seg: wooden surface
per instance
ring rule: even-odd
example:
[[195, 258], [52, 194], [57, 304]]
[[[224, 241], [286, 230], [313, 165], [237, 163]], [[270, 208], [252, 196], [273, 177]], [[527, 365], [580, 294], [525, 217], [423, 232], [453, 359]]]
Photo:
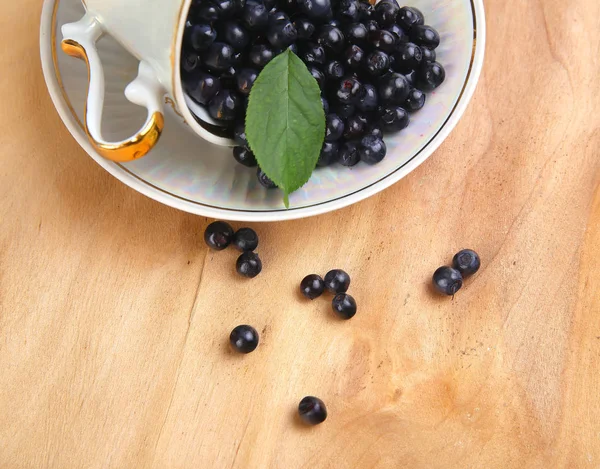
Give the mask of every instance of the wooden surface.
[[[78, 147], [59, 120], [44, 86], [37, 53], [40, 0], [4, 1], [0, 24], [0, 129], [0, 468], [333, 468], [600, 468], [600, 6], [596, 0], [487, 0], [489, 36], [486, 63], [478, 90], [463, 120], [437, 153], [407, 178], [381, 194], [348, 209], [309, 220], [254, 226], [260, 234], [264, 272], [251, 282], [234, 275], [235, 252], [209, 253], [200, 236], [208, 220], [169, 209], [134, 192], [107, 174]], [[353, 277], [351, 291], [360, 306], [357, 316], [348, 323], [334, 319], [327, 300], [302, 301], [296, 292], [302, 275], [343, 266]], [[427, 288], [431, 272], [462, 246], [478, 250], [484, 267], [453, 300], [436, 296]], [[329, 419], [317, 428], [304, 428], [294, 417], [298, 401], [307, 394], [319, 395], [329, 407]], [[230, 329], [245, 322], [262, 331], [260, 348], [248, 356], [235, 356], [226, 347]]]

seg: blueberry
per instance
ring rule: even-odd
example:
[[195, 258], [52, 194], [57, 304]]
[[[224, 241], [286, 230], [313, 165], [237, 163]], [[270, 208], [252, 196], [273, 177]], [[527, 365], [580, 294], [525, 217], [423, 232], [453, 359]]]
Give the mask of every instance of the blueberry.
[[332, 300], [332, 308], [335, 313], [341, 318], [347, 320], [352, 318], [356, 314], [357, 308], [356, 302], [352, 296], [346, 293], [337, 293]]
[[391, 74], [384, 76], [379, 83], [379, 96], [384, 104], [390, 103], [391, 104], [402, 104], [408, 96], [410, 89], [410, 87], [406, 79], [403, 75], [396, 73], [391, 73]]
[[311, 19], [316, 22], [326, 22], [332, 18], [331, 0], [298, 0], [298, 4], [300, 11]]
[[344, 51], [345, 62], [350, 68], [355, 69], [359, 68], [363, 61], [365, 53], [362, 48], [357, 45], [352, 45], [347, 48], [345, 52]]
[[345, 40], [344, 35], [340, 29], [328, 24], [323, 26], [319, 32], [318, 41], [320, 44], [329, 49], [335, 53], [339, 53], [343, 49]]
[[250, 29], [257, 31], [267, 27], [269, 18], [268, 15], [268, 10], [262, 1], [248, 0], [245, 6], [241, 17], [246, 26]]
[[426, 25], [415, 25], [410, 31], [410, 37], [412, 41], [424, 47], [427, 47], [431, 49], [434, 49], [438, 47], [440, 43], [440, 37], [438, 33], [435, 29], [430, 26]]
[[340, 164], [344, 166], [351, 167], [357, 164], [360, 160], [360, 155], [359, 155], [357, 142], [351, 141], [342, 144], [339, 150], [338, 156], [338, 160]]
[[241, 9], [241, 3], [237, 0], [213, 0], [216, 5], [218, 9], [220, 18], [230, 18]]
[[240, 50], [244, 49], [247, 45], [249, 41], [249, 35], [247, 31], [238, 23], [233, 21], [229, 21], [223, 25], [223, 36], [224, 40], [236, 50]]
[[339, 85], [336, 91], [336, 97], [339, 102], [343, 104], [352, 104], [357, 102], [364, 94], [364, 87], [356, 78], [352, 77], [346, 77], [340, 81]]
[[235, 232], [233, 241], [233, 245], [240, 251], [245, 252], [250, 251], [254, 251], [258, 246], [259, 241], [257, 233], [251, 228], [244, 227]]
[[342, 22], [337, 19], [333, 18], [335, 19], [331, 19], [327, 24], [331, 26], [335, 27], [339, 29], [342, 27]]
[[420, 67], [423, 58], [423, 54], [420, 47], [413, 43], [407, 43], [399, 46], [395, 55], [394, 70], [401, 73], [407, 73]]
[[261, 185], [268, 189], [273, 189], [277, 188], [276, 184], [259, 168], [258, 167], [257, 174], [257, 178]]
[[344, 68], [341, 62], [337, 60], [332, 60], [325, 65], [324, 69], [324, 73], [326, 78], [336, 80], [342, 78], [344, 75]]
[[417, 81], [418, 71], [416, 70], [414, 70], [406, 74], [404, 74], [405, 77], [410, 86], [416, 86]]
[[359, 9], [359, 21], [364, 22], [370, 20], [372, 16], [374, 11], [373, 7], [369, 2], [363, 1], [359, 1], [358, 5]]
[[397, 132], [407, 127], [409, 123], [409, 116], [405, 109], [399, 106], [391, 105], [383, 108], [380, 113], [380, 123], [385, 132]]
[[323, 144], [317, 163], [317, 167], [325, 167], [330, 165], [337, 161], [338, 157], [339, 149], [339, 145], [337, 141], [330, 142], [326, 141]]
[[383, 160], [386, 154], [386, 145], [382, 139], [371, 134], [362, 138], [359, 150], [360, 160], [368, 164], [376, 164]]
[[342, 21], [347, 22], [358, 22], [360, 18], [361, 12], [358, 0], [340, 0], [338, 8], [338, 15]]
[[308, 299], [312, 300], [318, 297], [323, 293], [324, 289], [324, 282], [320, 275], [312, 274], [307, 276], [301, 281], [300, 288], [302, 294]]
[[369, 33], [369, 41], [373, 47], [388, 53], [392, 53], [395, 49], [396, 45], [396, 40], [395, 36], [391, 32], [384, 30], [379, 30], [377, 31], [373, 31]]
[[221, 90], [217, 95], [212, 98], [208, 104], [208, 111], [210, 116], [219, 121], [231, 121], [235, 119], [242, 109], [242, 101], [236, 93], [228, 90]]
[[321, 95], [321, 100], [324, 112], [327, 115], [329, 112], [329, 104], [327, 100], [322, 96]]
[[369, 74], [376, 77], [385, 74], [389, 70], [390, 64], [389, 56], [383, 51], [375, 50], [366, 57], [365, 66], [366, 69]]
[[322, 90], [325, 84], [325, 77], [323, 73], [320, 69], [310, 64], [307, 68], [313, 77], [317, 82], [317, 83]]
[[370, 135], [374, 136], [378, 138], [383, 138], [383, 132], [382, 128], [378, 125], [374, 124], [376, 125], [373, 125], [367, 129], [367, 134]]
[[435, 62], [436, 60], [436, 51], [427, 47], [421, 47], [422, 52], [423, 56], [423, 62]]
[[217, 6], [211, 3], [207, 2], [200, 5], [199, 8], [194, 11], [195, 18], [209, 22], [213, 22], [219, 19], [219, 10]]
[[347, 118], [354, 114], [355, 112], [355, 106], [352, 104], [344, 104], [340, 103], [335, 105], [333, 110], [339, 117], [343, 118]]
[[229, 340], [232, 347], [235, 351], [246, 354], [255, 350], [259, 342], [259, 334], [254, 328], [248, 325], [239, 325], [231, 331]]
[[423, 108], [426, 100], [426, 96], [425, 93], [418, 89], [412, 89], [409, 93], [409, 95], [404, 104], [404, 108], [409, 112], [415, 112]]
[[471, 275], [475, 273], [479, 270], [481, 264], [479, 256], [475, 251], [469, 249], [465, 249], [460, 251], [454, 256], [453, 261], [453, 268], [460, 272], [463, 277]]
[[286, 23], [290, 22], [290, 19], [288, 15], [284, 12], [275, 8], [269, 11], [269, 26], [271, 27], [276, 24], [281, 22]]
[[183, 51], [181, 57], [181, 64], [182, 78], [183, 80], [190, 79], [194, 79], [195, 72], [199, 70], [201, 65], [201, 61], [199, 56], [196, 52], [192, 51]]
[[214, 72], [222, 72], [230, 68], [233, 64], [235, 51], [231, 45], [221, 42], [213, 42], [203, 56], [203, 61], [204, 65]]
[[364, 24], [360, 23], [351, 23], [344, 28], [344, 34], [346, 38], [349, 43], [358, 45], [363, 46], [366, 44], [368, 37], [368, 32], [367, 28]]
[[219, 80], [213, 76], [203, 72], [199, 72], [195, 77], [186, 78], [183, 82], [184, 88], [187, 93], [192, 99], [200, 104], [205, 105], [209, 103], [217, 94], [221, 88]]
[[412, 7], [401, 7], [396, 18], [396, 23], [400, 26], [405, 30], [410, 30], [413, 26], [420, 25], [424, 25], [424, 17], [421, 11], [416, 8]]
[[316, 30], [316, 28], [314, 24], [306, 18], [301, 17], [294, 19], [294, 26], [296, 27], [298, 39], [304, 40], [311, 39]]
[[243, 120], [235, 124], [234, 131], [234, 139], [237, 145], [242, 146], [248, 146], [248, 143], [247, 138], [245, 132], [245, 124]]
[[398, 13], [400, 9], [398, 5], [395, 0], [382, 0], [374, 6], [374, 12], [375, 18], [381, 26], [385, 27], [390, 26], [395, 23]]
[[221, 87], [236, 90], [237, 88], [237, 77], [238, 73], [234, 66], [222, 72], [220, 77]]
[[417, 84], [419, 88], [425, 91], [432, 91], [443, 83], [445, 79], [445, 71], [442, 65], [436, 62], [426, 62], [421, 68], [417, 76]]
[[249, 95], [251, 89], [258, 76], [258, 72], [256, 70], [248, 68], [244, 68], [239, 71], [236, 77], [237, 85], [237, 89], [241, 94], [246, 96]]
[[273, 49], [269, 46], [265, 44], [257, 44], [252, 46], [249, 52], [248, 57], [251, 64], [260, 69], [264, 67], [275, 56]]
[[236, 262], [236, 269], [238, 273], [242, 276], [249, 278], [254, 278], [261, 272], [262, 268], [262, 263], [259, 257], [256, 253], [252, 252], [243, 252], [238, 258]]
[[236, 161], [241, 164], [248, 167], [253, 167], [257, 166], [257, 162], [255, 157], [253, 153], [245, 146], [237, 146], [233, 148], [233, 155]]
[[208, 247], [214, 250], [220, 251], [228, 247], [234, 236], [234, 232], [232, 228], [228, 223], [221, 221], [215, 221], [207, 226], [204, 233], [204, 240]]
[[348, 140], [352, 140], [360, 138], [365, 132], [367, 128], [367, 121], [365, 117], [360, 115], [355, 115], [348, 117], [345, 123], [343, 137]]
[[272, 46], [279, 49], [283, 49], [289, 46], [297, 40], [297, 30], [290, 21], [280, 21], [270, 26], [267, 32], [267, 37]]
[[186, 28], [187, 41], [194, 50], [198, 52], [206, 50], [215, 40], [217, 36], [215, 29], [209, 24], [193, 24], [190, 28]]
[[296, 55], [298, 55], [298, 51], [299, 51], [297, 43], [293, 43], [286, 48]]
[[350, 283], [350, 276], [344, 271], [340, 269], [335, 269], [328, 271], [324, 278], [325, 287], [329, 292], [334, 293], [344, 293], [348, 290]]
[[432, 279], [434, 287], [441, 293], [447, 295], [452, 296], [462, 287], [463, 281], [461, 273], [457, 270], [451, 267], [446, 266], [442, 266], [435, 271]]
[[380, 30], [378, 22], [374, 20], [368, 20], [365, 24], [365, 26], [370, 34], [370, 32], [372, 32]]
[[342, 135], [344, 131], [344, 122], [340, 117], [335, 114], [328, 114], [326, 117], [326, 126], [325, 141], [332, 142], [338, 140]]
[[301, 49], [301, 53], [300, 57], [307, 65], [310, 64], [322, 65], [325, 64], [326, 56], [324, 48], [320, 45], [312, 43], [308, 43]]
[[316, 425], [325, 421], [327, 417], [327, 411], [324, 402], [319, 398], [312, 396], [306, 396], [299, 402], [298, 411], [299, 415], [302, 421], [310, 425]]
[[397, 46], [398, 45], [404, 43], [409, 42], [409, 36], [404, 31], [401, 27], [396, 24], [392, 24], [392, 25], [387, 27], [386, 30], [393, 34], [395, 37]]

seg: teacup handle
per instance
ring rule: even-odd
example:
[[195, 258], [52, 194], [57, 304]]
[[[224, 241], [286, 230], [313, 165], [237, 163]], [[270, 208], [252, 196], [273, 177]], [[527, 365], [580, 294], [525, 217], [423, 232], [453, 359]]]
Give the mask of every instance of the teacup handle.
[[105, 88], [103, 67], [101, 63], [96, 44], [104, 33], [102, 26], [93, 16], [87, 13], [80, 21], [63, 25], [62, 29], [63, 39], [61, 45], [63, 51], [69, 55], [82, 59], [87, 63], [89, 85], [84, 117], [85, 129], [90, 141], [98, 153], [107, 159], [118, 162], [126, 162], [140, 158], [146, 154], [156, 145], [164, 126], [164, 117], [162, 103], [164, 90], [151, 66], [144, 61], [140, 62], [137, 78], [128, 85], [125, 90], [125, 96], [130, 102], [147, 108], [148, 112], [147, 120], [141, 129], [134, 135], [126, 140], [115, 142], [108, 142], [102, 137], [101, 126]]

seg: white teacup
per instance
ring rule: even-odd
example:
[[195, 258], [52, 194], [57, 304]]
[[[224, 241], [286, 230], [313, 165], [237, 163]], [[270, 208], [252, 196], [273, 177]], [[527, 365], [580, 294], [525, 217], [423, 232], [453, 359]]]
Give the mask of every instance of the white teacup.
[[[113, 161], [124, 162], [140, 158], [153, 148], [160, 136], [164, 125], [163, 107], [165, 103], [172, 105], [175, 111], [196, 133], [212, 143], [231, 146], [231, 140], [214, 134], [197, 121], [188, 108], [182, 87], [180, 73], [180, 54], [187, 14], [192, 0], [82, 0], [87, 12], [80, 21], [63, 25], [61, 30], [63, 35], [62, 48], [67, 54], [83, 59], [88, 65], [89, 87], [85, 115], [85, 127], [89, 140], [99, 154]], [[144, 125], [135, 135], [123, 141], [109, 142], [102, 137], [101, 125], [104, 97], [104, 73], [95, 43], [106, 33], [110, 34], [140, 61], [137, 78], [126, 87], [125, 96], [131, 102], [147, 108], [148, 116]]]

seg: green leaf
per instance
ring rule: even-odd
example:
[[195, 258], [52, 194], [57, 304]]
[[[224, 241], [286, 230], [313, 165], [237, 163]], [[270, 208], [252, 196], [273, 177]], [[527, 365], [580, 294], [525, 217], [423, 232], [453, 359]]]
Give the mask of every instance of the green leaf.
[[286, 50], [266, 65], [253, 85], [246, 114], [246, 137], [260, 167], [273, 182], [284, 191], [284, 202], [288, 208], [288, 195], [302, 186], [308, 181], [318, 159], [325, 135], [325, 117], [320, 96], [319, 86], [304, 64], [293, 52]]

